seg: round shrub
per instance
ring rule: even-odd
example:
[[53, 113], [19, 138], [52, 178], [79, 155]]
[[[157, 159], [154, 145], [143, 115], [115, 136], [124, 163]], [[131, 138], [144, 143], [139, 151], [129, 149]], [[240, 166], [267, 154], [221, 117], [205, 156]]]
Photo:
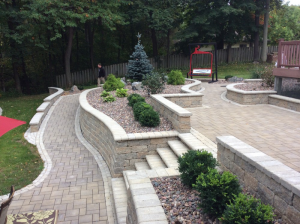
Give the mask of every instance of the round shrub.
[[137, 95], [133, 96], [129, 99], [128, 105], [129, 103], [129, 106], [133, 107], [134, 105], [135, 104], [139, 102], [145, 102], [145, 98], [141, 97], [140, 95], [136, 94]]
[[225, 210], [227, 204], [229, 204], [234, 198], [237, 195], [241, 192], [241, 189], [238, 180], [236, 176], [227, 171], [226, 171], [221, 174], [215, 169], [211, 169], [209, 168], [206, 174], [203, 173], [198, 176], [196, 183], [193, 187], [200, 193], [199, 197], [201, 197], [201, 203], [199, 203], [199, 207], [202, 208], [205, 213], [216, 218], [220, 218]]
[[140, 123], [142, 126], [155, 127], [159, 125], [160, 123], [160, 121], [159, 114], [151, 108], [145, 110], [140, 114], [139, 119]]
[[113, 91], [117, 89], [121, 89], [126, 85], [122, 82], [121, 82], [120, 78], [116, 78], [113, 74], [109, 74], [105, 83], [103, 86], [103, 89], [107, 91]]
[[127, 98], [128, 102], [130, 102], [131, 98], [135, 96], [141, 96], [139, 94], [133, 93], [134, 94], [130, 94]]
[[182, 156], [178, 158], [180, 177], [181, 177], [181, 181], [186, 185], [191, 186], [196, 183], [196, 180], [199, 174], [208, 172], [208, 168], [212, 168], [213, 170], [217, 164], [217, 160], [213, 157], [212, 153], [206, 152], [208, 151], [189, 150], [188, 152], [183, 154]]
[[242, 224], [268, 224], [273, 223], [273, 216], [274, 218], [273, 208], [269, 205], [265, 205], [261, 203], [260, 199], [256, 199], [252, 196], [248, 196], [240, 193], [231, 203], [227, 205], [222, 217], [218, 220], [221, 220], [223, 224], [241, 223]]
[[135, 104], [134, 104], [133, 108], [134, 116], [137, 121], [139, 121], [139, 118], [142, 112], [147, 109], [152, 109], [152, 106], [144, 102], [139, 102]]
[[168, 75], [168, 84], [175, 85], [183, 85], [185, 82], [185, 80], [183, 76], [182, 77], [182, 72], [179, 70], [172, 70]]

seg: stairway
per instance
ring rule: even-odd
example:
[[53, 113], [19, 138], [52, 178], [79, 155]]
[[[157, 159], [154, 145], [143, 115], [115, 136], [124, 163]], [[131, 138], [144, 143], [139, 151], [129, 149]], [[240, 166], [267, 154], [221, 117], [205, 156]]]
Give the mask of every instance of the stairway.
[[[178, 157], [185, 153], [189, 150], [205, 150], [211, 152], [216, 159], [216, 151], [217, 153], [216, 145], [208, 139], [199, 133], [192, 129], [191, 128], [191, 133], [178, 134], [179, 140], [168, 141], [168, 148], [157, 148], [157, 155], [146, 155], [146, 162], [139, 162], [135, 164], [136, 171], [146, 172], [149, 173], [154, 170], [164, 168], [171, 168], [178, 169]], [[134, 171], [123, 171], [123, 178], [113, 178], [112, 183], [113, 193], [118, 223], [126, 223], [127, 209], [127, 196], [128, 182], [126, 179], [127, 174]]]

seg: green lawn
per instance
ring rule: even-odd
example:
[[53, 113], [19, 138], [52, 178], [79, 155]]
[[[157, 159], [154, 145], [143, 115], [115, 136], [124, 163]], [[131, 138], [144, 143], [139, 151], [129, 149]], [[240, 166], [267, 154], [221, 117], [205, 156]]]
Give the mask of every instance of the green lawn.
[[14, 97], [0, 97], [0, 106], [3, 110], [2, 116], [4, 116], [24, 121], [27, 123], [8, 132], [0, 137], [0, 195], [7, 194], [9, 191], [11, 185], [14, 185], [17, 190], [31, 183], [39, 175], [43, 168], [43, 163], [37, 150], [36, 146], [32, 145], [25, 140], [23, 135], [29, 127], [29, 123], [31, 119], [36, 112], [36, 108], [42, 103], [44, 98], [48, 96], [48, 94], [41, 94], [41, 95]]

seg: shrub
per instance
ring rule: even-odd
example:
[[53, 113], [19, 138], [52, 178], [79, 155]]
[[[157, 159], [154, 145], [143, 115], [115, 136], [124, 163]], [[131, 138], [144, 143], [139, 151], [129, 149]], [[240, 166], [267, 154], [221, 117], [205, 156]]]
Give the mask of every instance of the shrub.
[[142, 112], [145, 110], [151, 108], [149, 109], [153, 109], [152, 106], [144, 102], [137, 102], [139, 103], [135, 103], [133, 107], [134, 116], [137, 121], [139, 121], [139, 118]]
[[270, 205], [266, 205], [262, 204], [260, 200], [256, 199], [252, 196], [248, 196], [240, 193], [231, 203], [227, 205], [222, 217], [218, 220], [222, 220], [222, 224], [230, 224], [234, 223], [249, 224], [255, 223], [256, 224], [265, 224], [272, 223], [274, 216], [273, 209]]
[[137, 96], [141, 96], [139, 94], [133, 93], [134, 94], [130, 94], [127, 98], [127, 99], [130, 103], [132, 97]]
[[140, 96], [141, 95], [135, 94], [134, 96], [130, 97], [128, 101], [129, 101], [129, 106], [133, 107], [134, 105], [135, 104], [139, 102], [145, 102], [145, 98]]
[[111, 75], [108, 75], [107, 79], [104, 85], [103, 84], [103, 89], [107, 91], [114, 91], [114, 90], [123, 88], [125, 85], [125, 84], [121, 82], [120, 78], [116, 78], [113, 74], [109, 74]]
[[122, 97], [127, 97], [128, 95], [127, 91], [129, 90], [127, 89], [126, 89], [120, 88], [122, 89], [117, 89], [116, 92], [116, 96], [121, 98]]
[[105, 91], [105, 89], [101, 94], [100, 96], [102, 97], [106, 97], [110, 95], [110, 93]]
[[182, 77], [182, 72], [179, 70], [172, 70], [168, 75], [168, 84], [175, 85], [183, 85], [185, 82], [185, 80], [183, 76]]
[[227, 75], [226, 77], [225, 75], [225, 80], [228, 81], [228, 79], [234, 77], [231, 75]]
[[264, 71], [264, 67], [260, 65], [256, 65], [251, 71], [251, 78], [254, 79], [261, 79], [261, 77]]
[[227, 204], [237, 195], [241, 192], [241, 189], [238, 180], [236, 176], [227, 171], [226, 171], [221, 174], [220, 175], [216, 169], [212, 169], [208, 168], [208, 173], [203, 173], [198, 176], [197, 180], [195, 185], [193, 185], [200, 194], [201, 200], [199, 207], [203, 209], [204, 212], [211, 216], [218, 218], [222, 215], [225, 209]]
[[264, 69], [264, 71], [262, 75], [261, 76], [261, 77], [263, 81], [263, 83], [265, 83], [268, 87], [272, 87], [274, 84], [275, 77], [273, 75], [273, 68], [275, 67], [271, 66], [266, 66]]
[[159, 125], [160, 123], [160, 121], [159, 114], [151, 108], [145, 110], [140, 114], [139, 119], [140, 123], [142, 126], [155, 127]]
[[110, 95], [104, 98], [104, 102], [113, 102], [117, 99], [112, 95]]
[[79, 90], [83, 90], [84, 88], [84, 86], [80, 85], [77, 86]]
[[147, 91], [148, 95], [153, 94], [161, 93], [164, 89], [167, 79], [164, 73], [151, 72], [153, 73], [145, 75], [143, 77], [142, 84], [143, 88]]
[[192, 185], [196, 183], [196, 180], [199, 174], [203, 173], [207, 173], [209, 167], [210, 168], [214, 168], [217, 164], [217, 160], [213, 157], [212, 153], [206, 152], [208, 151], [189, 150], [188, 152], [183, 154], [182, 156], [178, 158], [180, 176], [183, 183], [191, 187]]

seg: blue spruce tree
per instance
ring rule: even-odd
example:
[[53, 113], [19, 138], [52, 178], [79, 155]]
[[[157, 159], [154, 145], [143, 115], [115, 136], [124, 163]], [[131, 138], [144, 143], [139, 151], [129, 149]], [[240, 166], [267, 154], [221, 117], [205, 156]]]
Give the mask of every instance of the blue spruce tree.
[[138, 43], [135, 47], [135, 50], [131, 56], [130, 55], [131, 60], [129, 60], [127, 68], [127, 71], [126, 78], [140, 81], [142, 80], [144, 75], [149, 74], [151, 74], [153, 67], [150, 63], [151, 62], [147, 59], [148, 57], [144, 49], [143, 45], [141, 45], [141, 39], [140, 41], [141, 34], [138, 33], [137, 38], [138, 36]]

